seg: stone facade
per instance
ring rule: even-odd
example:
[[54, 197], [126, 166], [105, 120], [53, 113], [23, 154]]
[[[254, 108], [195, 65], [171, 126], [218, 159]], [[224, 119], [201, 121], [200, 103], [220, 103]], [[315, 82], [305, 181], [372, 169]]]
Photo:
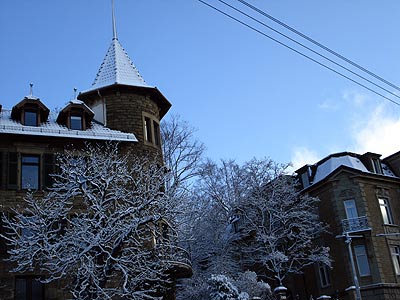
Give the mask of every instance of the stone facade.
[[[400, 184], [399, 169], [392, 165], [386, 160], [379, 160], [379, 164], [386, 168], [386, 171], [373, 169], [368, 163], [375, 157], [367, 153], [363, 156], [350, 153], [342, 153], [330, 157], [308, 168], [309, 174], [316, 174], [318, 168], [323, 168], [327, 161], [339, 160], [346, 156], [363, 164], [365, 168], [350, 167], [345, 164], [338, 164], [337, 168], [332, 168], [322, 180], [312, 184], [312, 175], [309, 179], [309, 186], [303, 179], [304, 193], [320, 198], [319, 211], [320, 219], [329, 224], [329, 233], [319, 238], [323, 244], [330, 247], [330, 253], [333, 260], [331, 269], [327, 271], [329, 279], [324, 282], [319, 265], [306, 269], [304, 274], [293, 279], [292, 284], [292, 293], [302, 299], [310, 299], [311, 295], [316, 298], [322, 295], [330, 295], [333, 299], [354, 300], [356, 296], [354, 285], [346, 235], [351, 237], [351, 249], [361, 293], [363, 300], [379, 300], [400, 299], [400, 273], [396, 261], [400, 256], [392, 256], [393, 249], [399, 249], [400, 243], [399, 227], [400, 221]], [[357, 219], [349, 216], [352, 212], [357, 214]], [[305, 170], [300, 168], [299, 175]]]
[[[153, 88], [140, 88], [115, 84], [95, 91], [81, 94], [80, 98], [86, 103], [78, 104], [94, 110], [94, 122], [98, 122], [96, 114], [96, 106], [104, 105], [103, 123], [109, 131], [125, 138], [124, 132], [130, 140], [116, 140], [123, 151], [129, 151], [139, 155], [156, 155], [162, 164], [162, 153], [159, 124], [161, 119], [169, 109], [170, 104], [159, 91]], [[54, 161], [49, 165], [47, 157], [54, 157], [54, 153], [63, 151], [66, 147], [79, 149], [86, 142], [98, 142], [102, 143], [113, 139], [106, 136], [98, 137], [96, 141], [87, 140], [83, 134], [81, 138], [73, 137], [79, 131], [68, 131], [71, 137], [54, 134], [50, 136], [40, 132], [41, 123], [36, 127], [23, 126], [17, 122], [23, 122], [18, 119], [12, 124], [17, 132], [0, 132], [0, 208], [2, 212], [8, 212], [13, 208], [22, 203], [27, 190], [22, 187], [21, 169], [22, 165], [22, 156], [27, 155], [32, 155], [38, 158], [38, 168], [40, 172], [38, 179], [38, 195], [43, 192], [48, 174], [54, 171]], [[10, 273], [11, 265], [5, 261], [7, 257], [7, 247], [3, 238], [0, 238], [0, 300], [7, 300], [17, 299], [17, 282], [21, 281], [26, 287], [27, 293], [31, 292], [32, 279], [41, 274], [35, 272], [20, 274]], [[43, 285], [42, 296], [33, 299], [59, 300], [68, 298], [68, 291], [63, 291], [61, 282]], [[176, 267], [170, 275], [175, 278], [191, 276], [191, 267], [185, 263], [176, 262]], [[163, 297], [167, 300], [175, 299], [173, 288]], [[6, 116], [0, 114], [0, 128], [2, 120]], [[32, 299], [30, 295], [19, 299]], [[37, 134], [29, 134], [30, 130]], [[83, 127], [81, 133], [86, 132]], [[66, 130], [63, 126], [61, 130]], [[11, 179], [15, 177], [15, 182]]]

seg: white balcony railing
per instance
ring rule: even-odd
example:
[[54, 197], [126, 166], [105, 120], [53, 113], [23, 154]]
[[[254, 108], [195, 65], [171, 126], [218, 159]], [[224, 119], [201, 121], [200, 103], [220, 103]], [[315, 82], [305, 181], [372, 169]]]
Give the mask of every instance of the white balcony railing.
[[371, 230], [370, 225], [369, 227], [368, 221], [366, 216], [362, 216], [362, 217], [353, 218], [349, 219], [343, 219], [342, 222], [343, 233], [356, 232]]

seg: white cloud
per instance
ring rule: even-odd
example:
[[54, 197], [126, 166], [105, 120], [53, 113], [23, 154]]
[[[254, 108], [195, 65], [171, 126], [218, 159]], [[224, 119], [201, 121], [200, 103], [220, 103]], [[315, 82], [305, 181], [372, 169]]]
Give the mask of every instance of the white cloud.
[[327, 99], [318, 105], [318, 106], [321, 110], [328, 111], [337, 111], [339, 107], [337, 103], [331, 100]]
[[352, 133], [354, 140], [354, 151], [358, 153], [373, 152], [381, 154], [385, 156], [392, 154], [400, 150], [400, 116], [393, 116], [392, 110], [394, 106], [386, 106], [382, 104], [372, 109], [370, 113], [363, 116], [359, 116], [357, 121], [356, 120], [352, 129]]
[[291, 160], [292, 168], [290, 171], [294, 171], [303, 166], [307, 164], [313, 164], [317, 162], [320, 158], [318, 154], [314, 151], [306, 147], [295, 147], [294, 151], [293, 152]]
[[365, 94], [355, 90], [348, 90], [350, 91], [345, 91], [343, 94], [343, 99], [347, 101], [356, 106], [364, 106], [367, 101], [370, 101], [370, 98]]
[[[394, 153], [400, 150], [400, 110], [392, 104], [379, 99], [372, 98], [362, 93], [356, 91], [344, 92], [342, 100], [347, 102], [347, 106], [340, 106], [336, 113], [339, 114], [336, 122], [331, 125], [333, 130], [339, 131], [339, 139], [329, 139], [328, 132], [323, 140], [314, 140], [313, 143], [306, 146], [294, 147], [292, 151], [291, 159], [293, 167], [289, 171], [290, 173], [307, 164], [313, 164], [317, 162], [325, 156], [338, 152], [347, 151], [363, 154], [366, 152], [373, 152], [381, 154], [385, 157]], [[330, 109], [329, 102], [326, 102], [326, 107], [323, 103], [320, 108]]]

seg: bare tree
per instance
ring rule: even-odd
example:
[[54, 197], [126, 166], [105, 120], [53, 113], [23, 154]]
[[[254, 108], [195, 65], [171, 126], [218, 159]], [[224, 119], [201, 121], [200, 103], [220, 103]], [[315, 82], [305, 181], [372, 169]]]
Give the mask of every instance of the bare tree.
[[241, 165], [233, 161], [223, 161], [219, 164], [209, 161], [203, 164], [201, 175], [195, 186], [195, 197], [197, 205], [201, 205], [201, 211], [197, 214], [193, 214], [193, 233], [194, 241], [191, 245], [195, 274], [191, 280], [195, 282], [188, 289], [193, 289], [213, 274], [223, 274], [235, 279], [242, 270], [250, 269], [257, 270], [259, 275], [268, 276], [281, 284], [289, 273], [299, 273], [307, 266], [315, 262], [330, 263], [328, 253], [329, 249], [318, 245], [318, 235], [325, 231], [325, 226], [318, 218], [317, 205], [318, 199], [302, 195], [299, 190], [295, 178], [285, 175], [286, 165], [277, 163], [267, 158], [265, 159], [253, 159]]
[[330, 266], [329, 248], [318, 244], [318, 239], [322, 233], [326, 232], [326, 225], [319, 220], [317, 205], [319, 199], [301, 194], [296, 179], [291, 176], [281, 175], [268, 182], [258, 193], [252, 194], [240, 204], [240, 233], [254, 238], [241, 244], [246, 263], [266, 269], [266, 274], [276, 280], [281, 285], [289, 273], [301, 273], [305, 267], [315, 263], [322, 263]]
[[176, 115], [172, 115], [169, 119], [163, 121], [161, 128], [162, 145], [165, 164], [169, 170], [166, 180], [166, 191], [176, 198], [186, 198], [191, 179], [197, 175], [199, 171], [198, 167], [200, 165], [205, 148], [204, 144], [195, 138], [194, 133], [195, 131], [193, 127]]
[[91, 299], [158, 299], [170, 281], [166, 273], [171, 267], [171, 261], [180, 260], [173, 249], [175, 245], [168, 229], [173, 229], [175, 211], [171, 210], [171, 198], [164, 191], [165, 169], [157, 164], [157, 160], [149, 157], [143, 158], [120, 154], [116, 144], [86, 146], [82, 151], [67, 151], [58, 157], [58, 174], [54, 175], [55, 185], [42, 196], [32, 193], [27, 194], [24, 205], [3, 216], [3, 221], [8, 231], [5, 237], [12, 248], [9, 252], [11, 261], [17, 264], [13, 272], [39, 271], [44, 282], [51, 282], [61, 279], [60, 283], [66, 283], [74, 299], [86, 300]]

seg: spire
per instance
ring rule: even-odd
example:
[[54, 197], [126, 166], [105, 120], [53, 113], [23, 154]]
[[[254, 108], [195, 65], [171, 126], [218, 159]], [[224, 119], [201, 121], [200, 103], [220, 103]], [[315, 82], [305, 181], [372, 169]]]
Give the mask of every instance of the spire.
[[113, 39], [117, 39], [116, 23], [115, 18], [114, 0], [112, 0], [112, 18], [113, 34]]
[[118, 40], [117, 35], [115, 18], [114, 7], [114, 0], [112, 0], [112, 14], [113, 36], [112, 42], [98, 71], [95, 79], [90, 90], [100, 88], [116, 84], [144, 87], [150, 87], [144, 80], [140, 74], [124, 49]]
[[112, 40], [112, 42], [101, 65], [94, 81], [92, 85], [92, 89], [95, 89], [115, 84], [120, 84], [125, 85], [145, 87], [150, 87], [144, 80], [136, 68], [126, 52], [122, 46], [116, 38]]

